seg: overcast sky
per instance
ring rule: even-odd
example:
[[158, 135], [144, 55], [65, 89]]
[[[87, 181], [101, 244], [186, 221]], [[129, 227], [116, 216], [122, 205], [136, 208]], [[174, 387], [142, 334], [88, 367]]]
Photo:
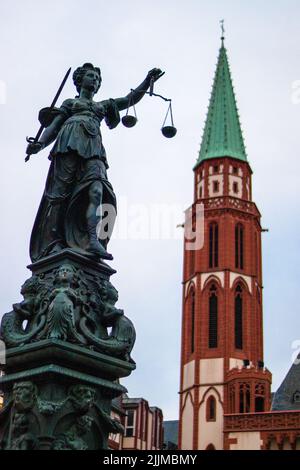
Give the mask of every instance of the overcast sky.
[[[137, 106], [138, 124], [131, 130], [121, 125], [111, 132], [103, 124], [102, 133], [110, 166], [109, 175], [119, 201], [119, 218], [129, 222], [109, 245], [114, 257], [112, 265], [118, 271], [112, 280], [119, 291], [119, 305], [134, 322], [137, 330], [137, 342], [133, 353], [138, 369], [125, 383], [131, 396], [141, 396], [163, 409], [166, 419], [176, 419], [178, 415], [178, 396], [181, 314], [182, 234], [175, 226], [183, 221], [183, 210], [193, 202], [193, 168], [200, 144], [220, 42], [219, 20], [225, 18], [226, 42], [249, 160], [253, 173], [253, 196], [263, 216], [262, 225], [270, 230], [263, 239], [265, 364], [273, 373], [273, 389], [277, 388], [291, 365], [292, 343], [300, 338], [299, 289], [300, 270], [299, 239], [300, 164], [299, 160], [300, 96], [297, 92], [300, 76], [299, 0], [251, 0], [186, 0], [181, 2], [172, 0], [44, 0], [2, 1], [0, 8], [0, 167], [1, 194], [0, 203], [1, 225], [0, 242], [1, 264], [1, 283], [0, 312], [5, 314], [20, 297], [19, 288], [29, 274], [27, 269], [29, 237], [44, 185], [49, 164], [46, 150], [24, 163], [27, 135], [35, 135], [39, 126], [37, 119], [38, 110], [50, 104], [66, 70], [90, 61], [102, 69], [103, 84], [97, 99], [123, 96], [142, 81], [150, 68], [159, 67], [166, 72], [154, 90], [173, 99], [174, 117], [178, 133], [175, 139], [165, 139], [159, 131], [167, 108], [161, 100], [147, 97]], [[175, 216], [167, 219], [172, 230], [151, 240], [145, 229], [138, 239], [138, 224], [157, 224], [157, 208], [162, 205], [174, 206]], [[71, 78], [63, 91], [60, 101], [75, 95]], [[144, 216], [137, 221], [136, 217], [143, 210]]]

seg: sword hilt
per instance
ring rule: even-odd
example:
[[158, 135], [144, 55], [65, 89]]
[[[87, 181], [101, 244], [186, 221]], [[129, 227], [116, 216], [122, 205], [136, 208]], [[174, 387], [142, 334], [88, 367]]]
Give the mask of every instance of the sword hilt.
[[[37, 142], [37, 138], [31, 137], [26, 137], [26, 141], [29, 143], [35, 143]], [[25, 162], [28, 162], [30, 159], [31, 154], [27, 154], [25, 160]]]

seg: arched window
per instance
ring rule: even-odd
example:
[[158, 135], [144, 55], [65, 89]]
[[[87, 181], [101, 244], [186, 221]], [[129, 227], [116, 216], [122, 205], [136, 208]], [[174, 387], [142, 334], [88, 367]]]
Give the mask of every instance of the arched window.
[[218, 304], [217, 289], [215, 285], [213, 284], [210, 289], [209, 296], [209, 347], [210, 349], [217, 348], [218, 346]]
[[236, 412], [236, 405], [235, 394], [236, 396], [235, 385], [233, 384], [231, 384], [229, 390], [230, 409], [230, 413], [232, 413], [232, 414]]
[[265, 385], [262, 383], [258, 383], [256, 384], [255, 385], [255, 412], [264, 412], [265, 410], [265, 393], [266, 395]]
[[249, 413], [250, 411], [250, 385], [247, 383], [242, 383], [239, 388], [240, 394], [239, 392], [240, 398], [239, 403], [240, 401], [239, 412], [242, 413]]
[[235, 348], [240, 350], [243, 349], [243, 303], [242, 290], [241, 286], [236, 287], [235, 298]]
[[209, 421], [216, 421], [216, 401], [215, 397], [211, 395], [207, 400], [206, 405], [206, 420]]
[[219, 231], [218, 224], [214, 222], [209, 225], [209, 267], [211, 268], [218, 267], [218, 262], [219, 240]]
[[206, 451], [215, 451], [216, 450], [214, 445], [212, 444], [210, 444], [206, 447]]
[[238, 269], [244, 269], [244, 229], [242, 225], [241, 224], [237, 224], [235, 228], [235, 267]]
[[189, 275], [192, 276], [194, 274], [195, 270], [195, 251], [196, 250], [192, 249], [188, 251], [189, 255]]
[[191, 354], [193, 354], [195, 350], [195, 290], [193, 289], [191, 293], [191, 341], [190, 346]]
[[258, 248], [258, 234], [256, 233], [254, 234], [255, 240], [255, 251], [254, 255], [255, 263], [255, 272], [258, 276], [259, 262], [258, 255], [259, 257]]
[[300, 403], [300, 392], [298, 391], [296, 391], [293, 396], [293, 402], [296, 403]]

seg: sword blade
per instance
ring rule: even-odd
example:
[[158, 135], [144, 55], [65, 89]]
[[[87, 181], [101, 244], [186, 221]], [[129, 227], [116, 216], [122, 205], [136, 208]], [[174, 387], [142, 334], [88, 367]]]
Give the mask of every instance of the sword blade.
[[71, 66], [66, 73], [64, 78], [53, 100], [50, 106], [50, 108], [53, 108], [55, 105], [65, 84], [68, 78], [71, 71]]
[[[71, 71], [71, 66], [66, 73], [56, 94], [50, 106], [50, 110], [54, 108], [57, 101], [66, 82], [68, 78]], [[33, 143], [37, 143], [45, 127], [41, 126], [38, 131], [35, 137], [33, 139], [32, 137], [28, 138], [27, 137], [27, 142]], [[30, 154], [27, 154], [25, 160], [26, 163], [30, 158]]]

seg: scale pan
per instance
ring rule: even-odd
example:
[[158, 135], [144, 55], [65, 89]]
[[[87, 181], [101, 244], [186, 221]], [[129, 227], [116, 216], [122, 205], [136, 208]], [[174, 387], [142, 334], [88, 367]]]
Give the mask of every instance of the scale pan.
[[137, 118], [135, 116], [127, 115], [122, 117], [122, 122], [125, 127], [130, 128], [134, 126], [137, 122]]
[[162, 134], [167, 138], [172, 138], [176, 135], [177, 131], [177, 129], [173, 126], [163, 126], [161, 130]]

